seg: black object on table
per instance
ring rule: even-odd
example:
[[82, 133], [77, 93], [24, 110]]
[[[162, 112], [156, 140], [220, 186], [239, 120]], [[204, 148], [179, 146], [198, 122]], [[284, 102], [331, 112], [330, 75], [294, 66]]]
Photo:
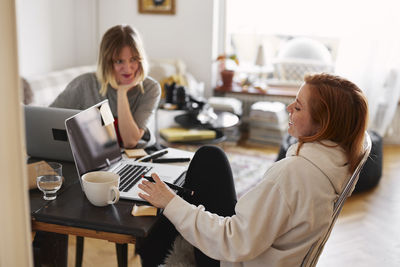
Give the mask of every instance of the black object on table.
[[155, 159], [151, 161], [154, 163], [169, 163], [184, 162], [188, 162], [192, 159], [190, 158], [162, 158], [160, 159]]
[[216, 120], [209, 120], [209, 122], [201, 122], [198, 118], [199, 111], [188, 111], [187, 113], [176, 116], [174, 119], [178, 124], [184, 128], [191, 129], [205, 129], [214, 130], [216, 133], [216, 137], [213, 139], [200, 140], [184, 141], [184, 143], [189, 144], [197, 145], [208, 144], [214, 144], [222, 142], [226, 140], [226, 136], [223, 132], [224, 129], [229, 128], [236, 126], [239, 122], [239, 117], [233, 113], [227, 112], [216, 112], [217, 118]]
[[154, 160], [168, 153], [168, 150], [163, 150], [165, 151], [158, 151], [147, 156], [145, 156], [139, 159], [138, 162], [147, 162], [151, 160]]
[[175, 117], [175, 121], [180, 125], [185, 128], [192, 128], [215, 129], [221, 129], [233, 127], [239, 123], [239, 117], [233, 113], [227, 112], [222, 112], [216, 113], [218, 119], [214, 120], [210, 120], [209, 122], [205, 123], [200, 122], [197, 118], [198, 113], [193, 113], [187, 112], [189, 113], [182, 114]]

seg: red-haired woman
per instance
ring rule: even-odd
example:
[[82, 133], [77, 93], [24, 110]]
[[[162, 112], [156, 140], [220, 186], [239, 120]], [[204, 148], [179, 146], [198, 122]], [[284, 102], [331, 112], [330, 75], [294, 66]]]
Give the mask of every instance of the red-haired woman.
[[317, 74], [306, 76], [294, 102], [287, 107], [289, 114], [289, 133], [300, 141], [290, 147], [285, 158], [275, 163], [268, 169], [260, 183], [237, 201], [229, 163], [223, 151], [215, 147], [203, 147], [198, 150], [190, 164], [184, 186], [196, 191], [193, 196], [178, 196], [163, 183], [156, 174], [151, 174], [156, 182], [143, 181], [139, 187], [145, 192], [139, 195], [157, 207], [164, 209], [162, 222], [149, 238], [137, 251], [142, 257], [144, 266], [149, 266], [163, 262], [178, 232], [195, 247], [194, 252], [195, 260], [198, 266], [301, 266], [309, 250], [327, 230], [331, 222], [334, 203], [360, 160], [363, 150], [364, 134], [367, 126], [368, 110], [366, 98], [360, 89], [353, 83], [340, 77], [328, 74]]

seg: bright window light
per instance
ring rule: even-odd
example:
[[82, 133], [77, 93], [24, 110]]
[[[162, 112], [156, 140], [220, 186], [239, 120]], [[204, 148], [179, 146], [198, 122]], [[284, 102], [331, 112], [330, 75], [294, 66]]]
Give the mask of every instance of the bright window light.
[[[277, 47], [269, 48], [276, 44], [266, 43], [262, 36], [299, 36], [316, 37], [329, 42], [336, 39], [338, 45], [343, 37], [360, 32], [370, 32], [369, 39], [381, 38], [381, 36], [390, 36], [394, 29], [398, 29], [400, 25], [399, 14], [396, 0], [303, 0], [299, 1], [293, 0], [245, 0], [227, 0], [227, 22], [226, 27], [227, 41], [226, 48], [228, 52], [235, 52], [239, 54], [239, 59], [246, 62], [255, 62], [256, 58], [257, 48], [260, 44], [264, 45], [266, 57], [275, 57]], [[240, 41], [234, 40], [235, 36], [240, 36]]]

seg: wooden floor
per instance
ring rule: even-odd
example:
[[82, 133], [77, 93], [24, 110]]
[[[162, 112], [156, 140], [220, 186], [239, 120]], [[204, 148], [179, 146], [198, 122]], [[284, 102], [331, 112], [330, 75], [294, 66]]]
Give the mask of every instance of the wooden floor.
[[[354, 195], [347, 200], [317, 265], [319, 267], [347, 266], [356, 267], [373, 267], [400, 266], [400, 146], [384, 146], [383, 167], [383, 175], [379, 184], [376, 188], [368, 192]], [[97, 240], [86, 238], [83, 260], [83, 266], [117, 266], [115, 252], [115, 245], [106, 241]], [[69, 255], [68, 266], [74, 266], [75, 258], [75, 237], [71, 236], [69, 243]], [[245, 147], [249, 149], [263, 153], [277, 153], [277, 147], [257, 148]], [[136, 266], [133, 252], [134, 246], [129, 244], [129, 266]]]
[[385, 146], [383, 160], [383, 175], [378, 186], [371, 191], [360, 194], [355, 194], [347, 200], [323, 252], [319, 261], [318, 267], [349, 266], [356, 267], [361, 266], [375, 267], [400, 266], [400, 152], [400, 146]]

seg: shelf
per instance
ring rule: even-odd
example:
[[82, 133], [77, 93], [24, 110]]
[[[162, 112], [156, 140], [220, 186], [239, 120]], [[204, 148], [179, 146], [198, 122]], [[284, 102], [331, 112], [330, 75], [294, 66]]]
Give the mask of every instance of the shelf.
[[215, 95], [222, 95], [226, 93], [254, 95], [271, 96], [288, 97], [292, 98], [296, 97], [297, 93], [299, 89], [299, 86], [288, 85], [276, 86], [270, 86], [263, 88], [256, 87], [252, 86], [243, 86], [243, 87], [236, 83], [233, 86], [231, 90], [227, 90], [221, 86], [214, 89]]

